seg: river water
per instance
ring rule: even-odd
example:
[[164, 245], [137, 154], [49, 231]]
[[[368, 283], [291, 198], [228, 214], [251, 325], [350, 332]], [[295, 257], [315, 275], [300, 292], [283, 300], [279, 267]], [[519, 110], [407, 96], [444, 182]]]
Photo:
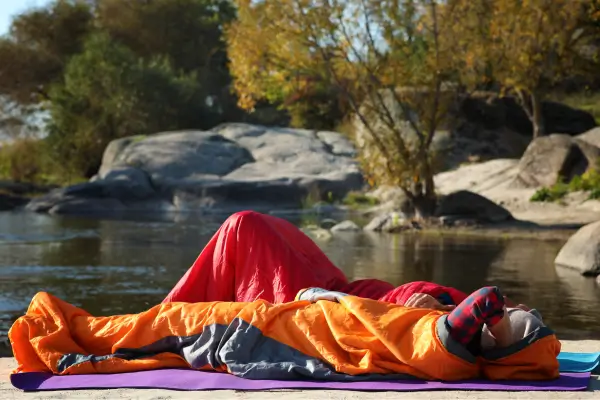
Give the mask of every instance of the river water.
[[[189, 266], [224, 218], [203, 219], [183, 216], [173, 219], [102, 220], [60, 217], [28, 213], [0, 213], [0, 338], [6, 339], [7, 330], [14, 319], [25, 311], [32, 296], [39, 291], [47, 291], [96, 315], [140, 312], [160, 302]], [[381, 235], [360, 233], [342, 235], [317, 242], [328, 255], [351, 279], [374, 278], [386, 280], [394, 284], [417, 280], [428, 280], [455, 287], [468, 292], [485, 285], [498, 285], [514, 300], [536, 307], [544, 316], [546, 322], [564, 339], [592, 338], [600, 339], [600, 290], [592, 279], [582, 277], [572, 271], [554, 267], [553, 261], [562, 243], [528, 239], [496, 239], [467, 236]]]

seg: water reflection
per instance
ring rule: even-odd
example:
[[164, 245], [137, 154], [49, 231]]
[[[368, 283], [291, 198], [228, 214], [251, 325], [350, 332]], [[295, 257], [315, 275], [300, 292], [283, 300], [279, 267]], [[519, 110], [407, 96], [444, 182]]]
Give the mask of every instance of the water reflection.
[[[45, 215], [1, 213], [0, 220], [0, 336], [5, 335], [11, 321], [25, 310], [32, 296], [39, 291], [48, 291], [97, 315], [138, 312], [159, 302], [194, 260], [201, 249], [225, 217], [206, 220], [189, 217], [178, 220], [99, 220], [53, 217]], [[455, 287], [468, 292], [484, 285], [499, 285], [512, 297], [519, 301], [537, 306], [553, 328], [565, 337], [600, 337], [600, 315], [597, 311], [600, 304], [600, 292], [592, 279], [586, 279], [571, 271], [553, 268], [553, 260], [562, 243], [520, 239], [504, 240], [455, 236], [361, 234], [339, 234], [328, 240], [318, 242], [331, 259], [352, 279], [377, 278], [396, 284], [417, 280], [428, 280]]]
[[479, 287], [480, 283], [485, 281], [491, 264], [503, 250], [502, 241], [467, 239], [458, 236], [404, 235], [381, 235], [373, 233], [336, 235], [331, 241], [320, 241], [319, 244], [333, 261], [350, 277], [354, 279], [377, 277], [397, 285], [406, 282], [418, 280], [428, 280], [455, 287], [467, 291], [471, 291]]

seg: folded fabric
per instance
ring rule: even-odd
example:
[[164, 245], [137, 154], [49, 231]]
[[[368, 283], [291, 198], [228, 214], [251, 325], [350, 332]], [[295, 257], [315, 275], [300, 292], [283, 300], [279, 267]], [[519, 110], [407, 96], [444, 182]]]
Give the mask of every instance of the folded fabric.
[[296, 297], [297, 300], [304, 300], [309, 301], [312, 303], [321, 300], [333, 301], [338, 302], [342, 297], [349, 296], [345, 293], [335, 291], [331, 291], [322, 288], [313, 287], [300, 291]]
[[597, 368], [600, 363], [600, 352], [592, 353], [561, 352], [558, 356], [559, 366], [561, 372], [590, 372]]

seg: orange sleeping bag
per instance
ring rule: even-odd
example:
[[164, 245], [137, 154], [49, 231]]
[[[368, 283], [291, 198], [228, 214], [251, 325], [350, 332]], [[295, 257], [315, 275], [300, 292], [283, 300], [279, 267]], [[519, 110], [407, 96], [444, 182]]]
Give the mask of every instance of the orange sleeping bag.
[[503, 354], [496, 353], [492, 359], [475, 359], [450, 340], [443, 328], [444, 312], [426, 309], [412, 308], [351, 296], [343, 297], [340, 302], [320, 301], [313, 303], [298, 301], [275, 305], [261, 300], [250, 302], [169, 303], [159, 305], [139, 314], [103, 317], [97, 317], [46, 293], [38, 293], [33, 299], [27, 313], [15, 322], [9, 333], [18, 367], [15, 372], [51, 372], [55, 374], [83, 374], [124, 372], [171, 367], [180, 367], [225, 372], [251, 379], [320, 379], [349, 381], [411, 376], [425, 379], [456, 380], [487, 376], [493, 379], [550, 379], [558, 376], [557, 356], [561, 346], [552, 333], [536, 332], [535, 340], [529, 340]]

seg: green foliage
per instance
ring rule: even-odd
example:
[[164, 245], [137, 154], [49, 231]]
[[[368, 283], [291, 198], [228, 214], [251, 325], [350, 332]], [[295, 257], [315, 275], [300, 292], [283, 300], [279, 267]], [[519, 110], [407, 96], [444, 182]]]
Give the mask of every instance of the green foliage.
[[45, 7], [32, 9], [15, 17], [12, 22], [9, 35], [0, 38], [0, 94], [7, 95], [13, 100], [26, 104], [36, 103], [40, 101], [48, 100], [48, 86], [61, 80], [64, 67], [70, 57], [80, 51], [85, 38], [92, 29], [93, 14], [89, 2], [81, 0], [56, 0]]
[[550, 187], [544, 187], [538, 190], [529, 201], [538, 202], [550, 202], [557, 201], [563, 198], [570, 192], [588, 192], [588, 199], [596, 199], [600, 198], [600, 171], [597, 167], [589, 170], [580, 176], [573, 177], [570, 182], [566, 183], [562, 181]]
[[359, 192], [349, 192], [343, 200], [343, 204], [353, 208], [370, 207], [379, 204], [379, 201], [375, 197], [369, 196]]
[[349, 106], [340, 93], [333, 85], [320, 84], [312, 87], [303, 92], [294, 94], [283, 102], [280, 107], [288, 112], [291, 118], [290, 125], [294, 127], [311, 129], [328, 130], [334, 129], [343, 119], [349, 110]]
[[355, 209], [374, 206], [380, 202], [375, 198], [356, 191], [349, 192], [343, 199], [336, 199], [330, 191], [323, 196], [322, 196], [316, 191], [311, 191], [302, 202], [301, 209], [308, 210], [314, 209], [318, 205], [328, 204], [333, 205], [338, 204], [342, 204], [350, 208]]
[[535, 202], [551, 202], [559, 200], [565, 197], [569, 190], [569, 186], [563, 183], [558, 183], [550, 187], [544, 187], [536, 191], [532, 197], [531, 197], [530, 201]]
[[242, 113], [236, 106], [236, 99], [228, 88], [231, 82], [228, 66], [226, 48], [222, 35], [223, 26], [231, 22], [236, 16], [235, 8], [229, 0], [164, 0], [142, 1], [98, 0], [96, 23], [100, 30], [106, 33], [117, 43], [124, 45], [140, 58], [151, 59], [158, 55], [169, 60], [174, 69], [187, 73], [194, 73], [198, 82], [213, 101], [213, 108], [222, 112], [222, 120], [229, 120], [241, 117]]
[[[231, 79], [227, 64], [226, 47], [222, 37], [223, 26], [235, 17], [235, 9], [228, 0], [165, 0], [139, 1], [103, 0], [54, 0], [46, 6], [27, 10], [13, 19], [9, 34], [0, 39], [0, 95], [20, 105], [48, 109], [51, 115], [47, 150], [48, 156], [60, 159], [60, 172], [66, 176], [90, 176], [96, 172], [104, 147], [111, 139], [140, 133], [146, 134], [169, 129], [207, 129], [223, 121], [242, 120], [245, 114], [237, 106], [237, 100], [229, 89]], [[13, 119], [1, 118], [3, 123], [13, 123]]]
[[533, 137], [547, 134], [542, 111], [542, 103], [553, 85], [570, 76], [585, 76], [598, 70], [597, 64], [584, 55], [598, 38], [598, 28], [590, 24], [590, 16], [593, 16], [589, 0], [498, 0], [494, 1], [480, 0], [456, 0], [455, 3], [462, 8], [465, 15], [472, 15], [474, 26], [461, 25], [464, 32], [456, 39], [466, 44], [466, 61], [476, 67], [472, 70], [477, 74], [481, 74], [482, 67], [489, 71], [494, 83], [500, 86], [503, 92], [513, 94], [533, 124]]
[[565, 94], [557, 93], [550, 96], [551, 100], [557, 101], [565, 104], [577, 109], [580, 109], [590, 113], [595, 119], [596, 123], [600, 125], [600, 93], [587, 90], [583, 90], [577, 92]]
[[51, 92], [52, 102], [50, 108], [52, 119], [49, 130], [48, 141], [55, 156], [64, 161], [65, 168], [77, 174], [89, 177], [94, 174], [100, 164], [103, 151], [109, 141], [121, 137], [182, 128], [208, 128], [214, 125], [218, 119], [204, 105], [205, 95], [194, 74], [178, 74], [165, 59], [158, 58], [150, 61], [140, 59], [127, 47], [114, 43], [106, 34], [94, 34], [86, 42], [83, 53], [74, 56], [66, 67], [64, 82], [53, 87]]
[[322, 202], [322, 197], [318, 189], [316, 188], [312, 188], [301, 202], [301, 209], [308, 210], [313, 208], [318, 204]]
[[[462, 14], [444, 7], [443, 2], [424, 0], [404, 0], [396, 2], [366, 2], [361, 0], [321, 2], [284, 0], [256, 2], [237, 0], [238, 18], [226, 31], [231, 70], [240, 106], [252, 111], [258, 101], [276, 102], [291, 99], [307, 99], [306, 104], [313, 107], [317, 104], [326, 106], [318, 115], [331, 115], [337, 97], [343, 111], [348, 108], [357, 127], [356, 140], [362, 166], [370, 182], [403, 187], [425, 215], [433, 211], [435, 204], [433, 175], [434, 165], [431, 149], [433, 138], [443, 117], [447, 115], [454, 100], [455, 85], [445, 85], [446, 81], [454, 74], [456, 51], [450, 46], [440, 45], [442, 38], [449, 35]], [[310, 95], [324, 93], [325, 102], [312, 102]], [[303, 103], [293, 102], [288, 106], [291, 113], [295, 104], [301, 112]], [[329, 122], [337, 125], [343, 119], [336, 116]], [[295, 124], [301, 119], [293, 115]]]
[[600, 189], [600, 173], [597, 167], [585, 172], [583, 175], [574, 177], [569, 183], [569, 191], [592, 191]]
[[41, 171], [41, 166], [38, 157], [42, 153], [38, 141], [23, 139], [25, 140], [19, 140], [11, 144], [7, 144], [0, 148], [0, 176], [10, 179], [17, 182], [29, 182], [35, 180]]
[[128, 47], [139, 56], [147, 58], [158, 54], [167, 55], [175, 67], [186, 72], [195, 71], [202, 68], [219, 68], [218, 73], [226, 72], [226, 52], [221, 33], [223, 25], [232, 21], [235, 17], [235, 9], [229, 0], [161, 0], [145, 1], [99, 0], [97, 10], [97, 22], [102, 31], [106, 32], [114, 40]]
[[57, 161], [50, 156], [45, 141], [43, 140], [28, 138], [18, 139], [9, 144], [4, 144], [0, 149], [0, 179], [8, 179], [16, 182], [48, 184], [66, 184], [75, 182], [81, 180], [81, 177], [73, 176], [66, 176], [59, 173], [59, 166]]
[[[449, 114], [456, 88], [470, 89], [492, 81], [519, 94], [531, 115], [548, 82], [580, 69], [583, 64], [572, 57], [577, 48], [589, 44], [598, 19], [597, 0], [584, 16], [579, 7], [585, 0], [529, 1], [507, 0], [491, 2], [486, 0], [366, 2], [362, 0], [321, 2], [222, 0], [53, 0], [46, 6], [28, 10], [13, 19], [9, 33], [0, 39], [0, 96], [24, 111], [20, 120], [7, 110], [0, 110], [0, 124], [20, 134], [21, 122], [28, 117], [28, 110], [48, 109], [52, 117], [48, 140], [39, 146], [23, 142], [2, 153], [3, 173], [25, 179], [41, 179], [37, 158], [22, 157], [33, 164], [26, 169], [17, 155], [25, 148], [61, 161], [59, 171], [67, 176], [90, 176], [96, 172], [105, 145], [114, 138], [173, 129], [208, 128], [224, 121], [242, 121], [272, 125], [284, 124], [313, 129], [332, 129], [345, 123], [361, 127], [360, 159], [370, 182], [402, 186], [416, 199], [423, 197], [433, 201], [435, 157], [430, 144], [441, 122]], [[566, 102], [592, 112], [600, 122], [600, 108], [596, 96], [583, 101], [573, 99]], [[558, 196], [556, 187], [540, 197]], [[238, 107], [238, 103], [254, 113], [249, 114]]]

